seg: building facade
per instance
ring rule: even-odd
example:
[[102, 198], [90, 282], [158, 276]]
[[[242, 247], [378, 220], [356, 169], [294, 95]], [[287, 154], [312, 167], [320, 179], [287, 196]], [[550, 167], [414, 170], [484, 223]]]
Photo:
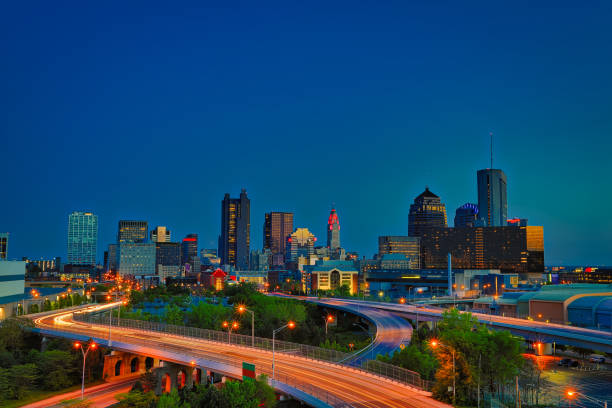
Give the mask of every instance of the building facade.
[[127, 242], [142, 243], [146, 241], [148, 237], [148, 227], [146, 221], [120, 220], [118, 226], [118, 231], [117, 242], [120, 243]]
[[222, 265], [230, 265], [242, 270], [249, 270], [250, 241], [250, 202], [245, 189], [242, 189], [240, 196], [238, 199], [230, 198], [230, 194], [225, 194], [222, 204], [221, 219], [221, 234], [219, 240], [219, 251]]
[[15, 314], [15, 303], [19, 301], [24, 297], [26, 262], [22, 261], [4, 261], [0, 261], [0, 321]]
[[507, 178], [503, 171], [499, 169], [485, 169], [477, 171], [478, 206], [479, 208], [479, 226], [497, 227], [498, 226], [506, 226], [508, 217], [507, 198]]
[[263, 249], [271, 251], [270, 266], [277, 266], [284, 265], [285, 259], [287, 236], [293, 232], [293, 213], [281, 212], [271, 212], [265, 214], [263, 244], [264, 242]]
[[340, 226], [338, 216], [336, 211], [333, 207], [328, 218], [327, 227], [327, 246], [333, 254], [340, 249]]
[[478, 204], [467, 203], [456, 209], [454, 223], [455, 228], [462, 227], [473, 227], [477, 225], [479, 210]]
[[287, 239], [287, 253], [286, 260], [289, 262], [297, 262], [300, 256], [307, 258], [310, 258], [314, 253], [314, 245], [316, 241], [316, 237], [306, 228], [297, 228]]
[[439, 197], [426, 188], [425, 191], [415, 198], [414, 202], [410, 207], [408, 222], [408, 235], [416, 237], [421, 236], [425, 232], [433, 228], [442, 228], [447, 226], [447, 218], [445, 205], [441, 201]]
[[195, 263], [195, 258], [197, 258], [199, 262], [198, 249], [198, 234], [188, 234], [182, 241], [181, 245], [181, 249], [182, 263], [184, 264], [189, 263], [192, 267]]
[[409, 257], [416, 270], [420, 268], [420, 237], [402, 236], [379, 236], [378, 245], [378, 257], [380, 258], [385, 255], [390, 254], [401, 254]]
[[98, 227], [98, 216], [89, 212], [74, 212], [69, 215], [68, 226], [67, 253], [67, 263], [75, 265], [96, 265], [97, 249]]
[[156, 270], [155, 266], [156, 260], [156, 243], [146, 243], [124, 242], [118, 245], [118, 272], [121, 276], [130, 275], [134, 276], [139, 275], [155, 275]]
[[256, 271], [266, 271], [270, 269], [270, 259], [272, 256], [271, 252], [268, 248], [261, 251], [257, 250], [251, 252], [250, 257], [250, 266], [251, 270]]
[[452, 268], [469, 269], [498, 269], [505, 273], [544, 272], [544, 260], [543, 227], [539, 226], [522, 227], [434, 228], [421, 235], [421, 263], [423, 268], [446, 268], [448, 264], [448, 253], [452, 254]]
[[161, 276], [160, 269], [174, 269], [170, 267], [180, 268], [181, 264], [182, 254], [181, 256], [182, 251], [181, 244], [172, 242], [156, 242], [155, 244], [156, 254], [155, 258], [156, 272]]
[[164, 226], [157, 226], [155, 229], [151, 230], [150, 235], [150, 240], [153, 242], [171, 242], [171, 231]]
[[0, 233], [0, 260], [5, 260], [7, 259], [8, 249], [8, 244], [9, 234], [8, 232], [6, 233]]

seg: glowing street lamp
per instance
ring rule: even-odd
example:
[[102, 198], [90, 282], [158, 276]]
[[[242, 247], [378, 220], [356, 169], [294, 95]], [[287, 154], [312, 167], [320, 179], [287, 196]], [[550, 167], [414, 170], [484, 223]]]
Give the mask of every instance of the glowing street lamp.
[[281, 327], [274, 330], [273, 331], [273, 342], [272, 347], [273, 345], [273, 350], [272, 371], [273, 371], [272, 375], [274, 376], [272, 378], [274, 381], [275, 377], [275, 338], [276, 334], [286, 328], [293, 329], [297, 326], [296, 325], [295, 322], [291, 321], [290, 320], [287, 324]]
[[252, 342], [252, 347], [254, 347], [254, 312], [251, 310], [247, 309], [245, 305], [238, 305], [237, 310], [240, 314], [247, 312], [251, 314]]
[[328, 330], [328, 324], [334, 321], [334, 316], [330, 314], [330, 315], [322, 318], [325, 320], [325, 334], [327, 338]]
[[81, 396], [82, 401], [84, 398], [84, 385], [85, 367], [87, 354], [88, 354], [90, 350], [94, 350], [97, 348], [97, 344], [90, 339], [89, 343], [86, 350], [85, 351], [83, 345], [79, 342], [75, 342], [74, 344], [74, 348], [76, 349], [80, 349], [82, 353], [83, 357], [82, 383]]
[[452, 359], [453, 381], [453, 405], [455, 405], [455, 398], [456, 394], [455, 387], [456, 389], [455, 379], [456, 375], [455, 370], [455, 349], [445, 345], [441, 343], [434, 339], [433, 338], [430, 342], [431, 348], [435, 348], [439, 346], [444, 347], [451, 351], [452, 355]]
[[232, 330], [235, 330], [239, 328], [239, 326], [238, 322], [234, 321], [230, 324], [229, 322], [225, 321], [222, 323], [222, 327], [228, 329], [228, 344], [232, 343], [231, 342], [231, 334]]
[[403, 297], [399, 299], [399, 303], [401, 304], [405, 304], [406, 303], [406, 299]]

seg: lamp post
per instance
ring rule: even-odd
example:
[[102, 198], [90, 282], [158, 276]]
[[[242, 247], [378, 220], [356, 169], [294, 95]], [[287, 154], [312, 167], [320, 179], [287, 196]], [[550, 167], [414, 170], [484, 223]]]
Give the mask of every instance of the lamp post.
[[254, 313], [253, 311], [246, 308], [247, 307], [243, 305], [239, 305], [237, 309], [239, 313], [249, 312], [251, 315], [252, 343], [252, 347], [254, 347]]
[[325, 320], [325, 335], [327, 339], [328, 331], [328, 324], [334, 321], [334, 316], [332, 315], [328, 315], [325, 317], [322, 318]]
[[76, 342], [74, 343], [74, 347], [81, 350], [83, 357], [82, 379], [81, 398], [83, 401], [84, 397], [84, 385], [85, 367], [87, 354], [88, 354], [90, 350], [93, 350], [97, 348], [97, 344], [94, 342], [90, 340], [90, 341], [87, 347], [87, 350], [84, 350], [84, 349], [80, 342]]
[[436, 348], [434, 347], [440, 346], [444, 347], [451, 351], [452, 357], [452, 361], [453, 381], [453, 405], [455, 405], [456, 395], [456, 383], [455, 379], [456, 375], [455, 368], [455, 349], [441, 343], [436, 340], [432, 340], [430, 343], [431, 347]]
[[408, 289], [408, 301], [411, 302], [411, 298], [410, 293], [411, 295], [411, 290], [415, 289], [411, 286]]
[[288, 323], [281, 327], [274, 330], [273, 331], [273, 336], [272, 341], [273, 339], [272, 350], [273, 354], [272, 367], [272, 379], [275, 380], [275, 338], [276, 334], [286, 328], [293, 329], [294, 329], [296, 325], [293, 321], [289, 321]]
[[605, 400], [600, 400], [589, 396], [572, 389], [570, 389], [565, 392], [566, 397], [570, 402], [570, 407], [571, 405], [571, 401], [577, 397], [579, 395], [588, 400], [591, 402], [601, 405], [605, 408], [607, 408], [607, 401]]
[[228, 330], [228, 344], [231, 344], [231, 334], [232, 330], [235, 330], [239, 328], [239, 326], [238, 322], [233, 321], [231, 324], [229, 322], [225, 321], [222, 324], [223, 328], [227, 328]]

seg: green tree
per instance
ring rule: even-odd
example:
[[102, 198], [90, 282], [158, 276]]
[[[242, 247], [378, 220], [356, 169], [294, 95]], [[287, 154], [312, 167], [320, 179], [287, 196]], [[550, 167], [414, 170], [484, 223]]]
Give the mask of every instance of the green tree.
[[41, 388], [48, 390], [59, 390], [70, 386], [78, 382], [78, 357], [76, 354], [60, 350], [50, 350], [40, 353], [36, 353], [35, 357], [32, 362], [36, 364], [39, 374]]
[[176, 389], [173, 389], [170, 393], [162, 395], [159, 399], [157, 403], [157, 408], [191, 408], [191, 405], [187, 402], [182, 402]]
[[0, 369], [0, 397], [6, 399], [22, 399], [27, 395], [29, 391], [33, 389], [37, 379], [37, 367], [33, 364], [23, 364], [21, 365], [15, 365], [7, 369]]
[[164, 313], [164, 321], [169, 324], [180, 325], [184, 325], [184, 314], [180, 307], [174, 304], [171, 304], [166, 306]]
[[209, 385], [197, 385], [192, 391], [186, 395], [186, 400], [190, 403], [192, 407], [207, 408], [232, 408], [231, 406], [222, 393], [215, 386]]
[[436, 359], [431, 352], [431, 350], [422, 348], [419, 344], [410, 344], [403, 349], [395, 351], [391, 356], [385, 355], [378, 355], [377, 359], [382, 361], [388, 363], [419, 373], [423, 379], [433, 380], [438, 365]]
[[144, 393], [139, 391], [135, 391], [124, 394], [120, 394], [116, 397], [119, 401], [118, 406], [121, 408], [153, 408], [157, 407], [157, 398], [153, 392], [148, 392]]
[[255, 385], [253, 381], [240, 382], [236, 381], [227, 381], [221, 391], [221, 392], [231, 407], [236, 408], [258, 408], [259, 402], [255, 399], [256, 389]]

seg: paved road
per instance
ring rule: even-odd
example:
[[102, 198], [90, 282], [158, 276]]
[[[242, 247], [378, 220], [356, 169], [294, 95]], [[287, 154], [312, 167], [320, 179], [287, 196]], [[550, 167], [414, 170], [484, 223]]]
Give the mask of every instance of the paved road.
[[[380, 309], [357, 304], [351, 304], [340, 299], [292, 296], [292, 297], [315, 303], [320, 305], [327, 306], [351, 312], [362, 316], [374, 323], [376, 336], [374, 343], [358, 356], [352, 359], [350, 363], [354, 366], [360, 366], [362, 361], [375, 358], [376, 354], [385, 354], [390, 353], [398, 349], [402, 343], [407, 344], [410, 342], [413, 330], [411, 324], [405, 319], [391, 312]], [[273, 294], [277, 296], [285, 296], [281, 294]]]
[[[481, 323], [485, 323], [495, 328], [500, 328], [509, 330], [516, 334], [522, 335], [526, 338], [546, 342], [558, 341], [559, 343], [580, 346], [612, 353], [612, 333], [603, 331], [536, 321], [478, 313], [472, 313]], [[389, 311], [404, 316], [414, 316], [418, 313], [421, 319], [438, 320], [445, 309], [428, 306], [419, 307], [408, 305], [350, 299], [333, 299], [340, 304], [353, 307], [360, 306]], [[312, 297], [308, 299], [316, 300], [318, 298]]]
[[[85, 399], [91, 403], [90, 408], [103, 408], [108, 407], [118, 402], [116, 395], [123, 393], [129, 392], [133, 385], [138, 380], [135, 378], [126, 379], [85, 388]], [[61, 401], [77, 399], [81, 396], [80, 388], [78, 391], [70, 392], [56, 396], [27, 405], [21, 408], [37, 408], [62, 407]]]
[[[277, 352], [276, 357], [276, 379], [303, 389], [313, 388], [309, 394], [323, 398], [322, 391], [331, 397], [335, 407], [351, 406], [359, 408], [390, 407], [448, 407], [448, 405], [433, 400], [428, 393], [349, 367]], [[137, 352], [164, 360], [179, 362], [187, 366], [191, 364], [203, 367], [215, 366], [216, 370], [226, 370], [227, 374], [235, 378], [240, 376], [240, 364], [244, 361], [255, 363], [258, 372], [271, 373], [272, 352], [194, 338], [113, 327], [113, 347]], [[71, 312], [57, 312], [44, 317], [38, 317], [34, 321], [38, 328], [55, 332], [65, 337], [85, 336], [92, 337], [103, 344], [108, 335], [108, 327], [73, 321]], [[106, 306], [95, 306], [100, 309]]]

